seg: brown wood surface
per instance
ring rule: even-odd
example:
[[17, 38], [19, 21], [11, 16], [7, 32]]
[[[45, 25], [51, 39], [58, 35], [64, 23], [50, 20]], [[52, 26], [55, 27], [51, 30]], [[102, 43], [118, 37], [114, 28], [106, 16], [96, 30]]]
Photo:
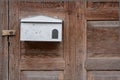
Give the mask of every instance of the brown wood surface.
[[85, 14], [86, 14], [87, 21], [88, 20], [118, 20], [118, 15], [119, 17], [118, 13], [119, 7], [119, 3], [117, 2], [102, 2], [98, 1], [100, 2], [88, 2], [87, 5], [87, 9]]
[[75, 35], [76, 31], [76, 13], [73, 11], [71, 10], [75, 10], [76, 12], [75, 7], [75, 3], [71, 3], [73, 2], [69, 3], [69, 9], [68, 7], [69, 13], [69, 17], [70, 21], [69, 28], [69, 36], [70, 34], [69, 39], [69, 49], [70, 63], [70, 68], [72, 68], [71, 71], [71, 79], [74, 80], [76, 79], [75, 70], [76, 66], [75, 68], [76, 64], [75, 66], [75, 60], [76, 56], [75, 58], [76, 52], [75, 54], [76, 45], [75, 47], [76, 39], [76, 35], [75, 37], [76, 33]]
[[88, 0], [88, 2], [109, 2], [107, 3], [112, 2], [118, 2], [120, 0]]
[[[100, 2], [88, 2], [87, 4], [87, 8], [92, 9], [90, 10], [103, 9], [117, 9], [119, 7], [119, 3], [117, 2], [102, 2], [98, 1]], [[113, 0], [113, 1], [114, 1], [115, 0]]]
[[[47, 3], [54, 2], [59, 2], [59, 0], [58, 1], [56, 0], [48, 1], [50, 0], [19, 0], [17, 1], [26, 2], [49, 2]], [[87, 0], [89, 2], [118, 2], [120, 0]], [[62, 2], [64, 1], [67, 2], [65, 0], [61, 0]], [[85, 0], [84, 0], [85, 3], [87, 1]], [[73, 0], [71, 0], [71, 1], [72, 1]], [[76, 1], [77, 1], [78, 0], [76, 0]]]
[[63, 77], [64, 79], [63, 74], [63, 72], [61, 71], [22, 71], [21, 75], [21, 77], [22, 75], [21, 80], [64, 80]]
[[[119, 22], [115, 20], [118, 20], [118, 0], [98, 0], [101, 2], [96, 1], [92, 1], [84, 2], [86, 1], [70, 2], [40, 2], [40, 0], [9, 0], [9, 5], [7, 0], [1, 1], [3, 0], [0, 0], [0, 8], [2, 12], [1, 14], [0, 12], [0, 30], [5, 29], [16, 30], [16, 34], [15, 36], [5, 37], [0, 36], [0, 80], [8, 80], [6, 79], [13, 80], [119, 80], [120, 60], [119, 61], [120, 53], [120, 33]], [[59, 18], [63, 19], [63, 41], [59, 43], [49, 42], [24, 42], [20, 41], [20, 19], [25, 18], [31, 16], [41, 15], [42, 14], [47, 15], [52, 17], [56, 16]], [[9, 69], [9, 77], [8, 74], [8, 67]], [[9, 67], [8, 64], [8, 58], [9, 60]], [[8, 56], [8, 52], [9, 54], [9, 59]], [[8, 43], [9, 41], [9, 45], [8, 47]], [[9, 28], [8, 26], [9, 23]]]
[[7, 29], [8, 29], [8, 0], [0, 0], [0, 80], [8, 80], [8, 37], [2, 37], [2, 30]]
[[88, 74], [87, 78], [88, 77], [87, 79], [90, 80], [119, 80], [120, 78], [120, 72], [118, 71], [89, 71]]
[[[64, 75], [64, 80], [70, 80], [71, 78], [71, 71], [70, 62], [69, 49], [69, 35], [70, 37], [69, 29], [70, 31], [69, 27], [70, 23], [69, 25], [70, 21], [70, 19], [69, 14], [70, 13], [66, 12], [65, 15], [64, 25], [65, 26], [64, 29], [64, 35], [63, 39], [64, 43], [64, 56], [65, 62]], [[65, 3], [65, 7], [64, 5], [65, 9], [67, 12], [67, 10], [69, 7], [69, 3]], [[69, 23], [67, 24], [65, 24], [65, 23]], [[67, 77], [68, 76], [70, 77]]]
[[[119, 65], [120, 50], [119, 52], [120, 44], [120, 34], [119, 22], [115, 20], [118, 20], [118, 3], [105, 2], [101, 3], [97, 2], [94, 3], [92, 2], [87, 5], [88, 9], [87, 11], [88, 15], [86, 16], [88, 20], [92, 20], [90, 21], [88, 21], [87, 24], [87, 58], [85, 63], [85, 67], [87, 71], [87, 80], [118, 80], [120, 79], [119, 77], [120, 63]], [[89, 13], [90, 11], [90, 15]]]
[[88, 24], [88, 29], [87, 27], [88, 31], [87, 42], [88, 46], [87, 50], [89, 58], [90, 57], [102, 57], [100, 58], [105, 57], [116, 57], [120, 56], [119, 54], [120, 50], [119, 47], [120, 49], [120, 44], [119, 40], [120, 42], [120, 37], [119, 32], [120, 30], [119, 26], [119, 22], [115, 21], [89, 21]]
[[65, 63], [63, 59], [61, 58], [41, 58], [37, 57], [39, 58], [35, 57], [33, 58], [27, 57], [23, 57], [25, 58], [21, 58], [20, 69], [23, 70], [64, 70], [65, 66]]
[[114, 10], [110, 9], [104, 9], [92, 10], [88, 10], [90, 9], [86, 10], [86, 16], [87, 20], [94, 20], [92, 21], [97, 20], [118, 20], [118, 15], [119, 17], [118, 13], [118, 9], [112, 9]]
[[76, 25], [76, 44], [75, 42], [76, 48], [76, 56], [75, 54], [76, 58], [75, 60], [76, 64], [74, 65], [76, 65], [76, 69], [75, 73], [76, 75], [76, 79], [74, 80], [86, 80], [86, 71], [84, 67], [84, 65], [86, 58], [86, 37], [87, 35], [86, 34], [87, 28], [85, 15], [86, 3], [83, 2], [85, 1], [81, 2], [78, 4], [77, 2], [77, 13], [76, 20], [77, 18]]
[[98, 71], [102, 70], [100, 71], [105, 70], [107, 71], [108, 70], [114, 70], [112, 71], [120, 70], [120, 62], [119, 64], [120, 60], [119, 58], [88, 58], [86, 61], [86, 69], [89, 70], [97, 70], [95, 71], [100, 70]]
[[18, 6], [18, 2], [15, 0], [10, 0], [9, 3], [9, 29], [14, 30], [16, 30], [16, 35], [14, 37], [10, 37], [9, 40], [10, 44], [9, 49], [9, 80], [20, 80], [20, 70], [19, 66], [20, 67], [19, 65], [20, 61], [19, 63], [20, 59], [20, 44], [19, 39], [20, 41], [19, 37], [18, 33], [19, 35], [19, 12], [18, 8], [19, 10]]

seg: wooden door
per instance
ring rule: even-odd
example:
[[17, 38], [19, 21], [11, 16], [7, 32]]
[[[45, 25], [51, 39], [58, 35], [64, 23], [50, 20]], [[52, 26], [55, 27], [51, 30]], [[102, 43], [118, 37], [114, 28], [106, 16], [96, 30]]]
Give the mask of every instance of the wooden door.
[[87, 13], [90, 13], [86, 16], [88, 20], [87, 23], [87, 51], [85, 67], [87, 71], [87, 80], [120, 80], [120, 55], [120, 29], [118, 11], [119, 8], [117, 7], [119, 6], [118, 2], [114, 1], [112, 3], [112, 1], [107, 2], [103, 1], [105, 2], [89, 2], [87, 8]]
[[[10, 43], [9, 56], [10, 57], [9, 62], [9, 80], [64, 80], [65, 61], [64, 56], [67, 51], [65, 49], [66, 45], [67, 45], [65, 36], [67, 36], [67, 34], [66, 33], [63, 33], [63, 41], [61, 42], [37, 42], [32, 41], [28, 42], [20, 41], [20, 19], [25, 18], [32, 16], [46, 15], [49, 16], [53, 17], [57, 17], [66, 21], [63, 23], [67, 23], [69, 24], [67, 17], [66, 18], [67, 14], [65, 11], [65, 9], [64, 2], [43, 2], [36, 0], [35, 1], [29, 0], [10, 0], [9, 3], [9, 28], [15, 30], [16, 30], [16, 36], [12, 37], [9, 38]], [[63, 31], [66, 32], [67, 28], [67, 25], [65, 24], [62, 25], [66, 27], [63, 27]], [[67, 52], [66, 56], [68, 54]]]
[[[0, 35], [0, 45], [3, 47], [0, 47], [1, 52], [0, 53], [1, 58], [0, 61], [0, 75], [1, 80], [120, 80], [120, 61], [119, 57], [120, 53], [120, 29], [118, 19], [118, 1], [116, 0], [102, 0], [96, 1], [98, 0], [93, 0], [85, 2], [86, 1], [66, 2], [42, 2], [39, 0], [3, 0], [5, 1], [0, 0], [0, 4], [4, 3], [4, 5], [0, 5], [0, 10], [1, 8], [2, 13], [0, 13], [0, 21], [3, 24], [0, 24], [0, 29], [2, 33], [3, 28], [4, 29], [16, 30], [16, 36], [2, 37], [1, 33]], [[20, 41], [20, 19], [29, 17], [30, 16], [36, 16], [38, 15], [46, 15], [63, 19], [63, 41], [59, 43], [51, 42], [26, 42]], [[4, 18], [3, 21], [1, 18]], [[6, 14], [3, 16], [1, 15]]]

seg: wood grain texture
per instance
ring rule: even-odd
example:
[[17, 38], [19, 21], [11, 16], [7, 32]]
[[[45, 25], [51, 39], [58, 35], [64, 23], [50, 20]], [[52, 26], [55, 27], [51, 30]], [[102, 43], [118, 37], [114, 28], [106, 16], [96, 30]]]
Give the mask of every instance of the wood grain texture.
[[32, 57], [36, 57], [35, 56], [40, 58], [51, 57], [63, 57], [63, 43], [61, 42], [62, 43], [56, 42], [21, 42], [21, 55], [27, 55]]
[[44, 8], [51, 9], [63, 9], [64, 7], [64, 2], [20, 2], [20, 8], [32, 8], [30, 7], [34, 8], [39, 9], [37, 8], [46, 9]]
[[[44, 14], [50, 15], [51, 11], [53, 14], [53, 12], [57, 13], [52, 16], [56, 16], [54, 15], [59, 14], [59, 12], [65, 12], [64, 7], [64, 3], [62, 2], [29, 2], [25, 1], [27, 2], [20, 2], [19, 6], [21, 11], [23, 11], [25, 13], [27, 11], [31, 12], [29, 13], [34, 13], [32, 14], [38, 13], [38, 15], [42, 14], [46, 15]], [[32, 8], [32, 9], [31, 10], [31, 8]], [[42, 13], [43, 12], [45, 13]], [[28, 14], [27, 15], [28, 17]]]
[[63, 71], [65, 67], [65, 63], [63, 59], [61, 58], [51, 58], [53, 57], [49, 58], [42, 58], [36, 57], [32, 58], [27, 56], [23, 58], [21, 58], [20, 65], [20, 70], [56, 70], [57, 72], [57, 70], [61, 71], [59, 70]]
[[87, 22], [87, 58], [85, 63], [85, 67], [87, 71], [87, 80], [119, 80], [119, 74], [120, 66], [119, 61], [120, 63], [119, 56], [120, 58], [119, 51], [120, 46], [119, 38], [120, 40], [119, 29], [119, 22], [113, 20], [118, 20], [118, 2], [94, 2], [94, 1], [87, 4], [86, 16], [87, 20], [91, 20]]
[[[0, 57], [1, 55], [0, 60], [0, 79], [2, 80], [2, 43], [1, 45], [2, 41], [2, 35], [0, 34]], [[2, 14], [1, 12], [0, 14], [0, 26], [3, 26], [1, 25], [2, 23], [2, 19], [1, 21], [2, 17], [1, 19], [2, 15]], [[2, 32], [2, 27], [0, 27], [0, 33], [3, 33]], [[2, 3], [0, 0], [0, 9], [2, 9], [1, 3]], [[0, 11], [2, 12], [2, 10]]]
[[[119, 3], [117, 2], [111, 2], [113, 1], [109, 2], [104, 2], [98, 1], [100, 2], [93, 2], [95, 1], [91, 2], [88, 1], [86, 10], [86, 14], [85, 12], [87, 20], [118, 20], [118, 15], [119, 17], [118, 13], [119, 9]], [[114, 1], [116, 0], [112, 0]]]
[[[64, 27], [64, 35], [63, 39], [64, 47], [64, 55], [65, 63], [64, 76], [64, 80], [71, 80], [71, 71], [70, 62], [69, 49], [69, 35], [70, 37], [69, 31], [70, 27], [69, 29], [70, 22], [70, 18], [68, 14], [70, 13], [68, 12], [65, 13]], [[64, 7], [66, 11], [69, 9], [69, 3], [65, 3], [65, 7]], [[69, 77], [68, 78], [68, 76], [69, 76]]]
[[120, 78], [120, 72], [118, 71], [89, 71], [88, 74], [88, 80], [119, 80]]
[[0, 0], [0, 80], [8, 80], [8, 37], [2, 37], [2, 30], [4, 29], [8, 29], [8, 0]]
[[91, 10], [102, 9], [118, 9], [119, 5], [119, 3], [117, 2], [88, 2], [87, 4], [87, 8]]
[[93, 70], [91, 71], [95, 70], [94, 71], [96, 70], [101, 71], [99, 70], [103, 71], [101, 70], [107, 70], [105, 71], [110, 70], [116, 71], [114, 70], [120, 70], [120, 63], [119, 65], [120, 59], [118, 58], [88, 58], [86, 61], [86, 69], [89, 70]]
[[120, 0], [88, 0], [88, 2], [118, 2]]
[[87, 32], [88, 30], [87, 35], [87, 45], [88, 43], [87, 49], [88, 57], [116, 57], [120, 56], [119, 54], [120, 50], [119, 47], [120, 49], [120, 45], [118, 44], [120, 44], [119, 40], [120, 42], [119, 33], [119, 23], [116, 21], [90, 21], [88, 22], [88, 26], [87, 30], [88, 28]]
[[88, 10], [90, 9], [86, 10], [86, 12], [85, 12], [87, 20], [118, 20], [119, 16], [118, 18], [119, 15], [118, 14], [118, 9], [112, 9], [114, 10], [110, 9], [102, 9], [98, 10], [100, 9], [96, 10]]
[[70, 62], [70, 66], [71, 70], [70, 75], [71, 73], [70, 77], [71, 75], [71, 80], [76, 80], [76, 71], [75, 73], [76, 65], [75, 61], [76, 59], [76, 35], [75, 37], [76, 33], [76, 15], [78, 15], [74, 12], [76, 11], [75, 8], [75, 3], [74, 2], [70, 2], [69, 5], [68, 11], [70, 12], [68, 12], [70, 21], [69, 24], [69, 33], [68, 31], [69, 35], [69, 50]]
[[[50, 0], [52, 1], [46, 0], [19, 0], [17, 1], [24, 2], [67, 2], [69, 1], [62, 0]], [[120, 0], [86, 0], [89, 2], [118, 2]], [[69, 2], [73, 1], [72, 0], [70, 1]], [[77, 1], [78, 0], [76, 0], [76, 1]], [[85, 2], [86, 2], [86, 1], [85, 0]]]
[[20, 80], [20, 71], [19, 67], [20, 53], [20, 43], [19, 39], [20, 41], [19, 36], [19, 11], [18, 4], [17, 0], [9, 0], [9, 29], [14, 30], [16, 30], [16, 36], [12, 37], [9, 38], [10, 45], [9, 48], [9, 80]]
[[21, 80], [64, 80], [63, 73], [62, 71], [22, 71], [21, 74]]
[[83, 0], [83, 2], [79, 2], [79, 4], [77, 3], [76, 2], [77, 6], [77, 13], [76, 20], [77, 18], [76, 25], [76, 36], [75, 34], [76, 38], [76, 44], [75, 42], [76, 46], [76, 56], [75, 54], [76, 58], [76, 61], [75, 59], [76, 65], [76, 71], [75, 72], [76, 76], [76, 80], [86, 80], [86, 71], [84, 67], [84, 65], [86, 58], [86, 45], [87, 47], [86, 40], [86, 31], [87, 33], [86, 29], [87, 31], [86, 21], [85, 14], [84, 14], [86, 6], [86, 4]]

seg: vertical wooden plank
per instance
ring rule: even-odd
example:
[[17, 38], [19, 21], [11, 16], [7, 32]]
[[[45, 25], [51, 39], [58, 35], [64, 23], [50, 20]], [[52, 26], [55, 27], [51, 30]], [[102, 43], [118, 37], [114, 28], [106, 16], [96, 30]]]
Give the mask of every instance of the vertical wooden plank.
[[75, 37], [76, 33], [76, 13], [75, 6], [75, 2], [68, 2], [65, 4], [66, 12], [65, 20], [64, 25], [65, 23], [64, 28], [64, 56], [66, 64], [64, 74], [64, 79], [67, 80], [76, 80], [76, 78], [75, 74], [76, 76], [75, 72], [76, 74], [75, 69], [75, 65], [76, 67], [75, 62], [75, 56], [76, 58], [75, 54], [76, 55], [75, 53], [76, 49], [75, 51], [76, 47], [75, 45], [76, 41], [76, 35]]
[[2, 14], [3, 10], [2, 12], [2, 8], [1, 4], [2, 6], [1, 2], [3, 1], [0, 0], [0, 80], [2, 80], [2, 34], [1, 36], [2, 30], [2, 26], [1, 28], [2, 24], [1, 26], [2, 22]]
[[75, 6], [75, 2], [70, 2], [69, 5], [69, 10], [68, 8], [69, 12], [69, 17], [70, 15], [69, 21], [70, 19], [69, 26], [69, 32], [68, 30], [69, 36], [69, 52], [70, 60], [70, 64], [71, 68], [70, 66], [71, 70], [71, 79], [69, 80], [76, 80], [76, 35], [75, 37], [76, 33], [76, 28], [77, 30], [76, 21], [76, 17], [77, 15]]
[[63, 3], [65, 4], [65, 9], [67, 12], [65, 14], [64, 27], [64, 39], [63, 37], [64, 41], [63, 39], [64, 43], [64, 55], [65, 63], [64, 76], [64, 80], [71, 80], [71, 71], [70, 62], [69, 49], [69, 32], [68, 34], [69, 30], [69, 21], [70, 21], [68, 12], [69, 4], [70, 3], [65, 2], [67, 3]]
[[12, 37], [13, 36], [9, 37], [10, 46], [9, 47], [9, 80], [20, 80], [20, 74], [19, 76], [20, 72], [19, 67], [20, 53], [20, 48], [19, 33], [19, 17], [18, 2], [19, 4], [18, 0], [9, 0], [9, 29], [16, 30], [16, 35]]
[[[67, 8], [69, 20], [69, 23], [65, 23], [70, 25], [67, 26], [69, 26], [66, 32], [68, 33], [67, 37], [65, 37], [66, 41], [68, 38], [68, 42], [67, 40], [66, 45], [67, 45], [69, 50], [68, 51], [68, 55], [70, 57], [67, 57], [67, 55], [65, 55], [66, 59], [66, 69], [64, 70], [70, 70], [68, 71], [69, 73], [67, 76], [65, 73], [66, 78], [65, 76], [65, 80], [86, 80], [86, 70], [84, 68], [85, 58], [86, 60], [85, 56], [86, 58], [86, 22], [84, 14], [85, 4], [87, 4], [83, 1], [84, 2], [74, 2], [68, 3], [68, 8]], [[66, 52], [65, 54], [67, 54]], [[69, 68], [68, 66], [69, 64]], [[64, 43], [65, 45], [65, 42]], [[66, 47], [65, 48], [66, 50]]]
[[8, 0], [0, 0], [0, 80], [8, 80], [8, 37], [2, 37], [2, 34], [1, 36], [2, 33], [3, 28], [4, 29], [8, 29]]
[[86, 80], [86, 71], [84, 67], [84, 65], [86, 58], [86, 22], [84, 14], [85, 10], [84, 12], [86, 4], [83, 0], [83, 3], [82, 1], [78, 3], [76, 3], [78, 15], [77, 16], [77, 26], [76, 24], [77, 27], [76, 34], [77, 32], [76, 37], [76, 80]]

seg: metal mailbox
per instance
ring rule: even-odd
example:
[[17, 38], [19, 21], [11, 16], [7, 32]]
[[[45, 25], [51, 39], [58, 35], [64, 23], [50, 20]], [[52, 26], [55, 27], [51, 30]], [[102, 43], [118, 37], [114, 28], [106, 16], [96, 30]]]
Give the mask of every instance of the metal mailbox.
[[21, 19], [20, 34], [20, 40], [23, 41], [48, 41], [57, 42], [61, 42], [62, 40], [62, 22], [64, 22], [60, 19], [46, 16], [42, 15], [38, 16], [26, 18]]

